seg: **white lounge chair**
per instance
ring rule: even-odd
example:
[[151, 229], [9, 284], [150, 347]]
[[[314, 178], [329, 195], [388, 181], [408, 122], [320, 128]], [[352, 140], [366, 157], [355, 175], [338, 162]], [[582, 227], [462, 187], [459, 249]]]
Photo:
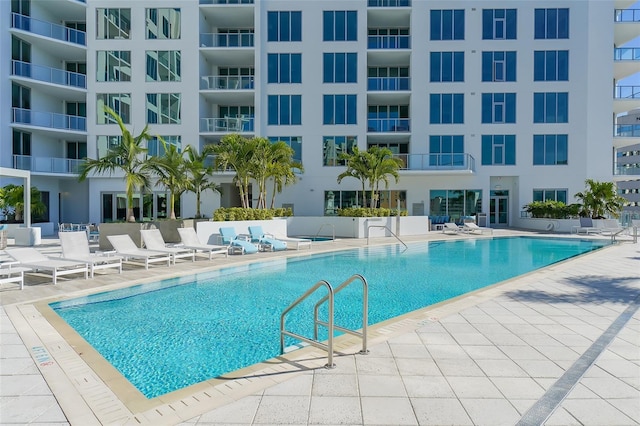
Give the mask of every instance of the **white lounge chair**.
[[619, 223], [617, 219], [605, 219], [601, 221], [600, 233], [603, 235], [617, 235], [625, 229]]
[[34, 248], [30, 247], [23, 247], [19, 248], [15, 248], [5, 251], [10, 257], [19, 262], [25, 267], [29, 267], [36, 271], [44, 271], [51, 272], [53, 277], [53, 284], [57, 285], [57, 277], [72, 274], [84, 273], [84, 278], [88, 279], [88, 266], [86, 262], [79, 261], [65, 260], [58, 258], [53, 258], [45, 255]]
[[579, 217], [580, 225], [572, 226], [572, 234], [574, 231], [577, 235], [583, 232], [587, 234], [587, 235], [591, 233], [595, 234], [600, 233], [601, 228], [594, 226], [592, 218], [588, 217]]
[[0, 262], [0, 284], [15, 283], [19, 285], [22, 291], [24, 287], [24, 273], [32, 270], [32, 268], [20, 266], [20, 262], [14, 261], [8, 262]]
[[213, 254], [221, 254], [228, 255], [229, 248], [225, 246], [204, 244], [200, 241], [194, 228], [188, 227], [190, 228], [178, 228], [177, 230], [180, 236], [183, 247], [194, 250], [196, 252], [201, 251], [207, 253], [210, 261], [212, 258]]
[[167, 262], [167, 266], [170, 266], [171, 262], [171, 257], [168, 253], [139, 248], [136, 245], [129, 235], [126, 234], [122, 235], [108, 235], [107, 238], [118, 255], [119, 253], [126, 261], [130, 261], [131, 259], [144, 260], [145, 269], [148, 269], [149, 263], [162, 262]]
[[91, 253], [86, 232], [84, 231], [69, 231], [60, 233], [59, 237], [62, 249], [62, 257], [68, 260], [72, 260], [84, 262], [89, 266], [90, 275], [93, 279], [95, 270], [111, 268], [117, 268], [120, 274], [122, 271], [122, 257], [118, 256], [108, 256]]
[[458, 234], [462, 231], [461, 230], [456, 223], [448, 222], [443, 224], [442, 233], [447, 234]]
[[474, 223], [472, 222], [465, 222], [462, 229], [462, 232], [469, 233], [482, 234], [487, 233], [491, 234], [493, 233], [493, 229], [485, 227], [480, 227]]
[[147, 249], [170, 254], [173, 263], [175, 264], [177, 258], [185, 258], [190, 257], [192, 261], [195, 261], [195, 251], [192, 249], [184, 247], [168, 247], [165, 242], [159, 229], [147, 229], [140, 231], [143, 243]]

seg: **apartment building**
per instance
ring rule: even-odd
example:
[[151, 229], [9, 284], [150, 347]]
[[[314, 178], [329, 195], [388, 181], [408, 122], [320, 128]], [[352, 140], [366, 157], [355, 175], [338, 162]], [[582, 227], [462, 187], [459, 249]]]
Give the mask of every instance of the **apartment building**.
[[[118, 112], [135, 136], [148, 124], [150, 132], [181, 148], [216, 143], [229, 133], [286, 141], [304, 166], [304, 172], [277, 197], [277, 206], [292, 206], [296, 215], [334, 215], [338, 208], [362, 204], [360, 181], [347, 178], [338, 184], [336, 178], [345, 169], [339, 154], [373, 146], [386, 146], [404, 162], [399, 179], [382, 192], [379, 205], [407, 210], [410, 215], [487, 215], [489, 226], [517, 226], [524, 205], [534, 200], [574, 201], [573, 194], [584, 189], [584, 179], [613, 180], [616, 151], [638, 143], [639, 132], [619, 132], [616, 116], [640, 106], [635, 93], [621, 101], [621, 80], [640, 72], [640, 50], [623, 47], [640, 35], [640, 14], [630, 1], [544, 1], [314, 0], [135, 0], [15, 0], [0, 3], [1, 12], [12, 25], [3, 27], [0, 43], [7, 66], [0, 68], [2, 95], [0, 167], [31, 171], [31, 183], [43, 192], [50, 222], [99, 222], [123, 219], [125, 204], [123, 176], [94, 176], [80, 183], [76, 174], [83, 157], [97, 158], [119, 139], [120, 129], [104, 111], [105, 104]], [[205, 193], [201, 211], [209, 216], [219, 206], [240, 205], [232, 173], [218, 171], [213, 178], [223, 186], [222, 194]], [[167, 216], [167, 191], [159, 185], [136, 196], [136, 213], [141, 220]], [[186, 218], [195, 214], [195, 198], [188, 192], [181, 197], [178, 213]], [[163, 154], [158, 139], [148, 142], [149, 155]], [[13, 181], [2, 176], [0, 185]]]

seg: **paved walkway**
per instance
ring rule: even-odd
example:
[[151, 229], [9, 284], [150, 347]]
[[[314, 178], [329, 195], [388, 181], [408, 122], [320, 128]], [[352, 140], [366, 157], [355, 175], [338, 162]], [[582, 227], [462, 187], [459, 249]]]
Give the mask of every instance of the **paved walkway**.
[[[82, 294], [99, 286], [118, 287], [123, 276], [132, 281], [150, 279], [137, 269], [126, 271], [124, 276], [108, 273], [93, 280], [75, 280], [52, 285], [29, 285], [23, 292], [3, 289], [0, 294], [4, 308], [0, 313], [1, 329], [0, 424], [168, 424], [211, 425], [240, 424], [343, 425], [640, 425], [640, 244], [625, 243], [567, 261], [490, 288], [384, 324], [372, 330], [369, 355], [357, 355], [357, 343], [346, 338], [340, 342], [335, 370], [320, 367], [327, 359], [311, 348], [300, 351], [296, 358], [284, 359], [257, 368], [235, 380], [211, 383], [167, 399], [137, 406], [107, 386], [29, 302], [38, 295]], [[171, 268], [153, 268], [149, 274], [160, 276], [178, 270], [194, 270], [194, 264], [186, 262]], [[363, 241], [348, 241], [339, 245], [362, 245]], [[197, 261], [195, 267], [204, 267], [205, 261]], [[242, 262], [235, 256], [230, 262]]]

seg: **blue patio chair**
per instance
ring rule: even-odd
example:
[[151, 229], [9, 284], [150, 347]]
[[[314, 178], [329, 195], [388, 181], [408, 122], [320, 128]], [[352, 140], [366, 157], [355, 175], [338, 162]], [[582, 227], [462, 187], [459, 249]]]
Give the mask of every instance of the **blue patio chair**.
[[265, 234], [262, 228], [263, 227], [259, 225], [254, 226], [248, 226], [251, 242], [257, 243], [260, 250], [265, 251], [279, 251], [287, 249], [287, 243], [283, 241], [277, 239], [272, 235]]

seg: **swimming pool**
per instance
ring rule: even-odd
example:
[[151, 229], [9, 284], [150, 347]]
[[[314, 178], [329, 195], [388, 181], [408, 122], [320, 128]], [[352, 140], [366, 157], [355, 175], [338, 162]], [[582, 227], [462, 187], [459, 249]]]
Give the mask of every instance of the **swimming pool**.
[[[411, 244], [405, 252], [397, 246], [356, 249], [259, 263], [171, 279], [54, 303], [50, 306], [144, 395], [151, 398], [269, 359], [279, 354], [279, 317], [282, 310], [319, 280], [324, 279], [336, 285], [355, 273], [363, 274], [369, 281], [369, 324], [374, 324], [601, 247], [608, 241], [512, 237], [508, 238], [477, 239]], [[344, 290], [336, 300], [336, 323], [353, 328], [360, 327], [361, 295], [358, 285]], [[311, 298], [293, 311], [287, 320], [288, 328], [295, 333], [311, 336], [312, 305], [325, 294], [319, 292], [316, 299]]]

